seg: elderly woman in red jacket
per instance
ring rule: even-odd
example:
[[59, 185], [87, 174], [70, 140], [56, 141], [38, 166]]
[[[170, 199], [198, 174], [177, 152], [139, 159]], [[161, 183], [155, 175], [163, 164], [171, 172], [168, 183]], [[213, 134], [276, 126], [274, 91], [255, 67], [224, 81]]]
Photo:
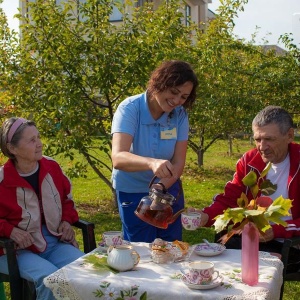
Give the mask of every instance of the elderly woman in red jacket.
[[[57, 162], [50, 158], [43, 156], [42, 151], [43, 145], [40, 138], [39, 132], [34, 122], [21, 118], [10, 118], [4, 122], [0, 131], [0, 145], [2, 153], [10, 159], [0, 168], [0, 236], [10, 238], [15, 241], [17, 249], [17, 256], [21, 277], [35, 283], [37, 299], [54, 299], [52, 292], [43, 285], [43, 278], [60, 268], [85, 254], [78, 249], [74, 231], [70, 225], [78, 220], [78, 215], [73, 202], [71, 192], [71, 184], [69, 180], [64, 174]], [[0, 271], [8, 274], [6, 256], [0, 248]]]

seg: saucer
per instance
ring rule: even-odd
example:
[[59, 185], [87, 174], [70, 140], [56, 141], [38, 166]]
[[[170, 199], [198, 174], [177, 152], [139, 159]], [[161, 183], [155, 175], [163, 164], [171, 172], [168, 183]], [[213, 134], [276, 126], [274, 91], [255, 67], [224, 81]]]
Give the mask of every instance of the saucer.
[[216, 280], [209, 283], [201, 284], [193, 284], [188, 282], [185, 276], [183, 276], [182, 275], [181, 280], [188, 288], [193, 289], [204, 290], [208, 289], [212, 289], [219, 286], [223, 281], [223, 276], [219, 275], [217, 279]]
[[220, 254], [227, 248], [223, 245], [218, 243], [211, 243], [212, 247], [210, 247], [206, 244], [205, 243], [201, 243], [196, 245], [195, 246], [194, 251], [197, 255], [204, 256], [215, 256]]

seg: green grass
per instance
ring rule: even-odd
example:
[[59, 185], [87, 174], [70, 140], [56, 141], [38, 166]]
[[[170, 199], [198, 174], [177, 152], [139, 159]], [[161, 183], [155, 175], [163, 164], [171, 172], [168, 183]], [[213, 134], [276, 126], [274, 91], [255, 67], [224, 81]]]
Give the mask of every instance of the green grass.
[[[182, 177], [183, 187], [185, 195], [186, 207], [192, 207], [202, 208], [210, 204], [214, 195], [223, 191], [225, 183], [232, 178], [235, 170], [235, 165], [238, 158], [247, 150], [253, 147], [248, 140], [234, 140], [233, 147], [233, 154], [229, 156], [227, 150], [228, 148], [227, 141], [219, 140], [208, 149], [204, 156], [204, 165], [201, 169], [196, 165], [197, 160], [196, 155], [189, 149], [184, 173]], [[95, 223], [96, 241], [99, 242], [102, 238], [101, 236], [104, 231], [111, 230], [121, 230], [121, 225], [118, 212], [113, 202], [110, 189], [89, 169], [87, 178], [81, 178], [73, 179], [73, 194], [80, 217], [81, 218]], [[192, 244], [201, 242], [203, 237], [213, 242], [214, 234], [213, 228], [202, 228], [195, 231], [183, 231], [183, 240]], [[288, 300], [296, 299], [300, 291], [300, 283], [286, 282], [284, 300]], [[56, 158], [63, 166], [69, 163], [62, 159]], [[81, 235], [78, 235], [79, 240]], [[6, 284], [6, 290], [8, 289]]]

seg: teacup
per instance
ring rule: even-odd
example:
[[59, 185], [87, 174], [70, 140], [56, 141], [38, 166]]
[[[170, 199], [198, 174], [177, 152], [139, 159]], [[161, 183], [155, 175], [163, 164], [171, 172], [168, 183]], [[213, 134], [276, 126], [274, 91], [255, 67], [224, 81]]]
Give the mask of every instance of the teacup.
[[183, 227], [187, 230], [196, 230], [200, 225], [201, 218], [201, 214], [197, 212], [183, 212], [181, 215], [181, 222]]
[[189, 263], [189, 272], [186, 277], [189, 282], [193, 284], [202, 285], [210, 284], [211, 282], [216, 280], [219, 276], [219, 272], [215, 270], [214, 269], [214, 265], [212, 262], [206, 261], [195, 261]]
[[111, 246], [122, 245], [123, 243], [123, 235], [121, 231], [107, 231], [102, 234], [103, 240], [106, 246]]

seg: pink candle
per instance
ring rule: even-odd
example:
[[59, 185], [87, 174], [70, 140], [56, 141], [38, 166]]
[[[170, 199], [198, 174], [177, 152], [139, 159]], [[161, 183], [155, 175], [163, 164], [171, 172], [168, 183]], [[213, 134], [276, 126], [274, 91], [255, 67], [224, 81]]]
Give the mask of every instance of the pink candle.
[[244, 226], [242, 233], [242, 269], [241, 267], [242, 273], [242, 281], [247, 284], [251, 286], [258, 284], [258, 272], [259, 250], [259, 233], [255, 225], [250, 222]]

